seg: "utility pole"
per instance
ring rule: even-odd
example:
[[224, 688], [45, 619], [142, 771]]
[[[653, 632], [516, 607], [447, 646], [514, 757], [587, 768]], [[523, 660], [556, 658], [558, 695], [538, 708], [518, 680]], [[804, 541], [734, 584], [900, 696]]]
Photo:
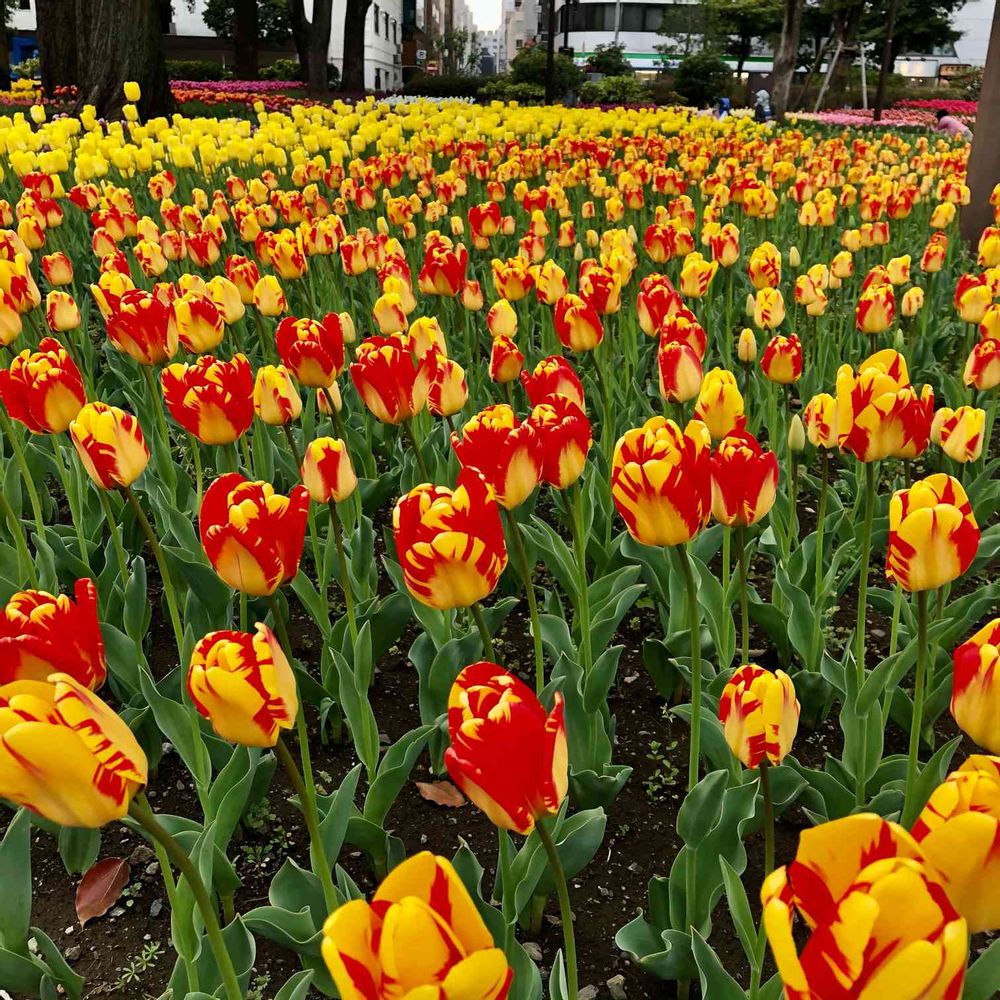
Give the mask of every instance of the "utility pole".
[[554, 60], [555, 56], [554, 46], [555, 24], [555, 0], [546, 0], [547, 10], [546, 55], [546, 73], [545, 100], [548, 105], [554, 103], [555, 93], [555, 82], [554, 78], [555, 68]]
[[890, 0], [887, 13], [887, 18], [880, 71], [874, 105], [874, 120], [879, 121], [882, 115], [889, 72], [889, 66], [892, 60], [892, 52], [894, 29], [897, 10], [898, 0]]

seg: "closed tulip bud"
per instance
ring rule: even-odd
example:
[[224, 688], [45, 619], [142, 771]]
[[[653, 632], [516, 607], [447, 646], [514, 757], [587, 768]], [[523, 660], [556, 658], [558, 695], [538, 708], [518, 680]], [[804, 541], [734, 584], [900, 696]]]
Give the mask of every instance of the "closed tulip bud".
[[175, 299], [171, 306], [169, 318], [169, 327], [173, 331], [172, 336], [176, 337], [185, 348], [193, 353], [211, 353], [221, 343], [225, 333], [225, 326], [222, 314], [211, 298], [204, 294], [192, 291], [184, 293]]
[[533, 286], [533, 278], [530, 271], [528, 262], [519, 256], [504, 261], [494, 258], [492, 265], [495, 289], [498, 295], [512, 302], [518, 301], [527, 296]]
[[793, 384], [801, 377], [803, 366], [803, 354], [801, 344], [796, 334], [787, 337], [781, 336], [774, 337], [769, 341], [761, 358], [761, 369], [769, 380], [778, 384]]
[[497, 827], [529, 836], [537, 821], [556, 814], [568, 792], [568, 758], [562, 696], [556, 692], [552, 712], [547, 714], [534, 693], [523, 682], [491, 662], [478, 662], [462, 670], [451, 689], [448, 706], [449, 747], [445, 755], [446, 768], [458, 787], [478, 806]]
[[463, 308], [469, 311], [480, 311], [484, 305], [484, 297], [480, 282], [473, 280], [467, 280], [462, 291], [461, 300]]
[[973, 387], [981, 391], [994, 388], [1000, 384], [1000, 340], [988, 339], [975, 344], [965, 366], [963, 378], [965, 385]]
[[955, 205], [950, 202], [942, 202], [935, 206], [929, 221], [930, 228], [939, 229], [946, 229], [955, 219], [957, 212]]
[[568, 284], [565, 272], [561, 267], [552, 260], [547, 260], [541, 265], [535, 267], [533, 273], [537, 300], [551, 306], [568, 292]]
[[134, 416], [115, 407], [99, 402], [84, 405], [69, 426], [70, 434], [84, 468], [92, 480], [104, 490], [130, 486], [144, 472], [150, 456], [140, 425]]
[[266, 365], [258, 369], [253, 392], [254, 411], [264, 423], [274, 426], [281, 426], [297, 419], [302, 412], [302, 400], [285, 365]]
[[671, 546], [686, 543], [698, 534], [707, 522], [711, 511], [710, 440], [707, 429], [699, 420], [693, 420], [683, 432], [673, 421], [657, 416], [651, 418], [641, 427], [626, 431], [616, 446], [612, 465], [611, 486], [612, 498], [631, 536], [641, 544], [653, 546]]
[[271, 629], [258, 622], [255, 634], [226, 630], [207, 633], [194, 647], [187, 675], [187, 687], [192, 702], [199, 713], [210, 721], [213, 729], [220, 738], [239, 745], [255, 747], [273, 747], [283, 731], [293, 728], [299, 707], [295, 678], [286, 656]]
[[238, 354], [230, 361], [222, 361], [210, 356], [200, 356], [194, 364], [171, 364], [161, 373], [161, 384], [167, 409], [178, 423], [205, 445], [225, 445], [237, 440], [252, 424], [254, 380], [248, 360], [243, 354]]
[[744, 527], [757, 523], [770, 511], [776, 498], [778, 479], [778, 464], [776, 455], [772, 451], [764, 452], [755, 438], [746, 431], [735, 430], [724, 438], [709, 463], [711, 479], [711, 512], [722, 525]]
[[910, 279], [910, 272], [911, 258], [909, 254], [898, 257], [891, 258], [886, 266], [891, 284], [895, 286], [906, 284]]
[[497, 336], [493, 340], [489, 365], [489, 375], [492, 381], [501, 384], [509, 383], [519, 378], [523, 367], [524, 355], [517, 347], [513, 340], [505, 336]]
[[287, 311], [288, 307], [286, 298], [277, 278], [272, 275], [265, 275], [258, 280], [253, 290], [253, 304], [258, 310], [262, 316], [269, 317], [279, 316]]
[[805, 451], [806, 435], [802, 419], [798, 414], [794, 414], [790, 422], [787, 438], [789, 450], [794, 453]]
[[63, 346], [53, 338], [44, 338], [36, 352], [25, 350], [13, 359], [9, 370], [0, 368], [0, 398], [11, 417], [21, 422], [34, 434], [60, 433], [66, 430], [85, 404], [86, 400], [81, 374]]
[[551, 395], [560, 394], [568, 397], [584, 412], [586, 412], [584, 392], [581, 382], [571, 364], [561, 356], [557, 355], [540, 360], [532, 373], [522, 372], [521, 381], [531, 406], [535, 406], [548, 400]]
[[202, 546], [215, 571], [227, 585], [251, 596], [267, 596], [296, 576], [304, 542], [309, 495], [304, 485], [296, 485], [287, 497], [276, 493], [270, 483], [249, 481], [237, 473], [227, 473], [215, 479], [205, 493], [199, 516], [199, 529]]
[[842, 281], [852, 276], [854, 272], [854, 262], [852, 253], [848, 250], [842, 250], [835, 255], [830, 266], [830, 274]]
[[798, 727], [800, 707], [792, 680], [780, 670], [775, 673], [749, 663], [738, 668], [726, 685], [720, 698], [718, 714], [728, 746], [746, 768], [755, 769], [765, 760], [774, 767], [780, 765], [791, 749]]
[[774, 243], [766, 242], [753, 249], [748, 262], [747, 272], [755, 289], [760, 290], [766, 288], [777, 288], [781, 281], [781, 255]]
[[529, 420], [539, 433], [543, 448], [543, 460], [542, 477], [545, 482], [557, 489], [563, 490], [574, 484], [582, 474], [592, 442], [591, 424], [583, 410], [569, 397], [557, 393], [548, 397], [545, 401], [534, 406]]
[[342, 440], [329, 437], [323, 437], [311, 441], [305, 449], [301, 471], [302, 480], [312, 500], [317, 503], [341, 502], [352, 495], [357, 485], [357, 478], [346, 445]]
[[925, 298], [923, 289], [918, 286], [913, 286], [906, 291], [903, 296], [901, 302], [901, 312], [904, 317], [912, 317], [916, 315], [924, 305]]
[[936, 273], [943, 268], [946, 258], [948, 246], [948, 238], [942, 233], [935, 233], [928, 242], [921, 257], [920, 267], [926, 273]]
[[686, 297], [701, 298], [708, 292], [711, 282], [718, 270], [719, 264], [715, 261], [706, 261], [700, 253], [694, 252], [686, 256], [680, 273], [680, 293]]
[[245, 307], [239, 290], [233, 281], [221, 275], [216, 275], [206, 283], [206, 289], [207, 293], [216, 307], [226, 325], [231, 326], [239, 321], [245, 314]]
[[66, 254], [60, 251], [42, 257], [42, 268], [46, 279], [51, 286], [60, 286], [72, 283], [74, 274], [72, 262]]
[[924, 386], [920, 394], [910, 385], [904, 357], [894, 350], [882, 350], [863, 361], [856, 374], [848, 365], [841, 366], [837, 374], [836, 391], [839, 448], [864, 462], [877, 461], [887, 457], [914, 458], [927, 448], [933, 416], [934, 396], [930, 386]]
[[554, 311], [553, 320], [556, 333], [564, 347], [577, 352], [592, 351], [604, 338], [604, 327], [597, 309], [583, 297], [569, 292], [557, 302]]
[[399, 424], [422, 410], [426, 404], [432, 372], [430, 361], [425, 357], [418, 359], [399, 337], [370, 337], [360, 344], [350, 368], [351, 379], [362, 400], [375, 417], [384, 423]]
[[788, 257], [789, 266], [795, 269], [799, 268], [801, 265], [801, 257], [799, 249], [794, 245], [789, 248]]
[[757, 342], [752, 328], [744, 328], [741, 332], [738, 342], [738, 346], [737, 351], [739, 360], [745, 364], [751, 364], [757, 359]]
[[323, 925], [322, 956], [340, 996], [348, 1000], [380, 996], [372, 991], [372, 984], [402, 982], [407, 991], [421, 997], [461, 998], [465, 1000], [505, 1000], [514, 975], [502, 950], [494, 945], [493, 939], [461, 878], [448, 861], [424, 851], [400, 863], [381, 884], [370, 905], [362, 899], [354, 899], [335, 909]]
[[467, 607], [489, 595], [494, 589], [508, 561], [498, 504], [485, 479], [475, 470], [463, 469], [459, 474], [456, 490], [423, 483], [397, 501], [393, 516], [394, 539], [407, 589], [416, 600], [438, 610]]
[[978, 245], [978, 257], [977, 262], [980, 267], [995, 267], [1000, 265], [1000, 226], [987, 226], [982, 233]]
[[260, 279], [259, 269], [253, 261], [238, 255], [232, 255], [227, 258], [225, 265], [226, 276], [233, 282], [237, 289], [244, 305], [252, 304], [254, 300], [254, 292], [257, 284]]
[[511, 339], [517, 334], [518, 320], [516, 312], [506, 299], [501, 299], [491, 306], [487, 314], [487, 327], [491, 337], [496, 338], [501, 336]]
[[955, 580], [969, 568], [978, 550], [980, 531], [967, 496], [959, 481], [945, 474], [935, 474], [893, 494], [889, 510], [889, 536], [885, 575], [909, 592], [932, 590]]
[[[767, 876], [762, 888], [763, 922], [780, 976], [788, 993], [802, 997], [865, 997], [890, 982], [894, 996], [940, 1000], [960, 996], [968, 952], [969, 926], [952, 904], [936, 870], [924, 861], [920, 846], [904, 829], [875, 815], [862, 813], [825, 823], [801, 833], [795, 861]], [[793, 931], [796, 910], [811, 931], [800, 955]]]
[[0, 687], [0, 796], [60, 826], [95, 829], [126, 816], [133, 796], [145, 786], [149, 775], [146, 757], [126, 723], [95, 694], [66, 673], [55, 673], [45, 682], [23, 679]]
[[67, 674], [85, 688], [96, 690], [103, 685], [107, 673], [103, 641], [98, 620], [97, 592], [92, 579], [78, 579], [75, 586], [75, 601], [67, 595], [53, 595], [38, 589], [15, 593], [0, 611], [0, 686], [19, 681], [46, 681], [51, 674]]
[[985, 340], [989, 339], [1000, 340], [1000, 303], [993, 303], [986, 311], [980, 324], [979, 332], [981, 340]]
[[654, 275], [643, 278], [636, 300], [636, 310], [640, 327], [647, 336], [656, 336], [665, 321], [682, 308], [682, 301], [669, 278], [665, 275]]
[[892, 326], [895, 313], [895, 294], [890, 284], [873, 284], [862, 291], [856, 309], [856, 326], [858, 330], [870, 334], [882, 333]]
[[660, 344], [658, 351], [659, 390], [663, 399], [672, 403], [684, 403], [697, 396], [703, 380], [703, 373], [701, 359], [693, 348], [686, 343], [672, 341]]
[[955, 410], [947, 407], [940, 408], [935, 415], [931, 433], [934, 440], [948, 457], [959, 463], [975, 462], [980, 456], [983, 449], [986, 418], [985, 410], [966, 406], [962, 406]]
[[727, 370], [717, 367], [706, 373], [695, 406], [694, 417], [705, 424], [713, 440], [721, 440], [735, 430], [742, 430], [746, 422], [743, 398], [737, 386], [735, 375]]
[[301, 384], [315, 388], [328, 388], [343, 370], [345, 363], [345, 347], [340, 318], [334, 313], [329, 313], [323, 320], [284, 318], [278, 325], [275, 336], [278, 353], [284, 364]]
[[816, 448], [833, 449], [838, 446], [838, 428], [836, 400], [830, 394], [822, 393], [813, 397], [806, 406], [804, 412], [804, 423], [809, 442]]
[[961, 729], [978, 745], [995, 754], [1000, 753], [1000, 618], [995, 618], [953, 651], [953, 690], [951, 702], [951, 714]]
[[372, 309], [373, 317], [381, 333], [385, 335], [402, 332], [407, 329], [407, 319], [399, 294], [392, 292], [379, 296]]
[[354, 344], [357, 339], [356, 330], [353, 319], [348, 312], [344, 311], [334, 314], [339, 321], [341, 333], [345, 344]]
[[127, 101], [134, 104], [140, 100], [141, 92], [139, 84], [133, 81], [124, 82], [123, 89], [124, 95]]
[[486, 479], [501, 506], [508, 510], [517, 508], [529, 497], [542, 479], [543, 453], [541, 438], [532, 421], [520, 422], [508, 404], [498, 404], [486, 408], [467, 422], [460, 434], [452, 432], [451, 445], [462, 466], [475, 469]]
[[74, 298], [68, 293], [54, 289], [46, 295], [45, 313], [47, 325], [54, 332], [64, 332], [74, 330], [79, 327], [81, 320], [80, 313]]
[[429, 413], [439, 417], [449, 417], [459, 412], [465, 405], [468, 399], [468, 388], [464, 369], [455, 361], [442, 355], [437, 355], [433, 360], [433, 372], [427, 402]]
[[[600, 316], [616, 313], [620, 310], [622, 279], [621, 275], [604, 267], [592, 267], [580, 275], [579, 283], [579, 295], [572, 298], [581, 298]], [[555, 306], [558, 316], [560, 304], [571, 296], [567, 295]]]
[[733, 265], [740, 259], [740, 230], [732, 223], [727, 223], [710, 237], [709, 244], [713, 259], [723, 267], [727, 268]]
[[958, 279], [954, 297], [955, 307], [962, 321], [971, 324], [980, 324], [983, 320], [987, 310], [992, 303], [993, 295], [985, 276], [965, 274]]
[[773, 330], [780, 326], [785, 318], [785, 306], [782, 294], [778, 288], [764, 287], [758, 291], [754, 303], [753, 316], [755, 325], [761, 329]]

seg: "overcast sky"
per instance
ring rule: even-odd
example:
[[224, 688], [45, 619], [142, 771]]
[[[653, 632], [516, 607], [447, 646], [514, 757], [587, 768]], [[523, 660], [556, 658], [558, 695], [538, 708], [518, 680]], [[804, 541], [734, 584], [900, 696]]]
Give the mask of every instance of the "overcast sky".
[[477, 27], [481, 30], [489, 30], [497, 28], [500, 22], [501, 0], [468, 0], [469, 7], [473, 13]]

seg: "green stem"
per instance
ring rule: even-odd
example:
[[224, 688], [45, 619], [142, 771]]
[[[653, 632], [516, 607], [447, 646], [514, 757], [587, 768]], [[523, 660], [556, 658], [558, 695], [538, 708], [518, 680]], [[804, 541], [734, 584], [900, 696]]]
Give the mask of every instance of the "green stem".
[[518, 571], [524, 585], [528, 603], [534, 651], [536, 684], [536, 694], [540, 697], [545, 683], [544, 659], [537, 597], [520, 526], [512, 511], [506, 512], [513, 552]]
[[[158, 860], [171, 913], [179, 913], [178, 904], [176, 896], [177, 890], [170, 865], [169, 856], [166, 849], [160, 841], [153, 838], [153, 848]], [[189, 962], [185, 960], [184, 962], [189, 988], [193, 993], [201, 990], [196, 962]]]
[[0, 514], [9, 523], [12, 539], [19, 555], [19, 560], [27, 568], [28, 579], [33, 589], [37, 589], [39, 585], [36, 569], [19, 519], [10, 505], [4, 492], [0, 489]]
[[[161, 393], [154, 380], [151, 367], [147, 365], [140, 365], [151, 400], [151, 405], [154, 411], [156, 424], [169, 458], [171, 451], [171, 444], [168, 425], [166, 421]], [[172, 489], [175, 479], [172, 461], [167, 461], [167, 467], [162, 472], [164, 480]]]
[[51, 435], [52, 449], [58, 477], [62, 485], [75, 531], [81, 560], [89, 569], [89, 553], [83, 527], [81, 512], [77, 501], [80, 499], [77, 495], [75, 490], [70, 489], [67, 471], [61, 455], [61, 446], [58, 436]]
[[432, 478], [430, 475], [423, 457], [410, 420], [401, 422], [400, 426], [412, 449], [420, 473], [426, 483], [432, 482]]
[[45, 532], [45, 527], [40, 498], [31, 475], [17, 431], [11, 422], [4, 405], [0, 404], [0, 426], [7, 438], [19, 469], [30, 501], [37, 530], [40, 538], [44, 538]]
[[200, 511], [203, 493], [203, 474], [199, 443], [195, 436], [189, 432], [188, 439], [194, 466], [195, 474], [196, 494], [197, 498], [196, 511]]
[[566, 965], [568, 985], [567, 1000], [578, 1000], [578, 979], [574, 924], [566, 877], [554, 840], [544, 820], [539, 820], [535, 826], [544, 849], [546, 853], [558, 896], [566, 955]]
[[865, 675], [865, 639], [867, 600], [868, 576], [870, 565], [872, 530], [874, 515], [876, 482], [874, 462], [865, 463], [866, 483], [865, 508], [861, 546], [861, 565], [858, 583], [857, 625], [856, 634], [856, 668], [859, 688], [863, 682]]
[[111, 508], [108, 491], [99, 488], [98, 493], [104, 515], [107, 522], [110, 536], [118, 564], [123, 586], [127, 585], [130, 576], [127, 557], [121, 538], [121, 527]]
[[727, 594], [729, 586], [731, 574], [731, 542], [732, 530], [730, 526], [726, 525], [723, 527], [722, 562], [722, 569], [721, 578], [723, 595]]
[[504, 914], [504, 935], [503, 948], [505, 955], [511, 958], [515, 938], [514, 933], [514, 921], [506, 919], [510, 902], [506, 899], [508, 891], [512, 893], [516, 887], [510, 885], [509, 865], [505, 840], [508, 831], [501, 827], [497, 827], [498, 841], [498, 858], [497, 862], [501, 893], [500, 899], [502, 910]]
[[159, 570], [165, 598], [174, 633], [179, 657], [183, 656], [183, 630], [172, 579], [161, 547], [154, 531], [144, 511], [130, 486], [126, 486], [121, 489], [129, 505], [132, 509], [149, 543]]
[[593, 666], [590, 630], [590, 608], [586, 558], [586, 540], [583, 516], [583, 492], [579, 481], [571, 487], [570, 505], [573, 531], [573, 545], [577, 563], [577, 583], [579, 591], [578, 611], [580, 618], [579, 636], [581, 661], [584, 671], [584, 676], [588, 677]]
[[288, 422], [281, 425], [281, 426], [292, 457], [295, 464], [296, 480], [301, 478], [302, 456], [300, 452], [290, 425]]
[[162, 846], [169, 858], [187, 880], [204, 922], [206, 934], [217, 967], [220, 973], [227, 1000], [242, 1000], [243, 995], [229, 953], [222, 935], [215, 907], [200, 875], [190, 858], [180, 845], [160, 824], [144, 798], [136, 797], [130, 805], [129, 815], [145, 829], [153, 840]]
[[[325, 904], [332, 910], [336, 905], [336, 896], [322, 840], [320, 836], [315, 784], [311, 760], [304, 704], [300, 695], [299, 700], [300, 705], [296, 720], [296, 727], [302, 772], [291, 762], [295, 774], [289, 773], [289, 777], [299, 797], [315, 855], [320, 879], [323, 886]], [[275, 592], [268, 597], [272, 616], [279, 641], [290, 663], [294, 658], [285, 620]], [[287, 771], [291, 758], [280, 739], [275, 749]]]
[[[336, 909], [338, 904], [330, 867], [322, 837], [315, 800], [315, 793], [311, 794], [307, 788], [297, 765], [288, 748], [279, 736], [275, 749], [277, 755], [288, 776], [293, 788], [300, 800], [315, 859], [314, 867], [319, 869], [318, 874], [323, 888], [324, 902], [328, 912]], [[304, 709], [300, 708], [299, 717], [304, 716]]]
[[483, 610], [481, 605], [478, 601], [470, 605], [469, 609], [475, 622], [481, 638], [485, 655], [489, 661], [495, 662], [495, 652], [491, 636], [483, 614]]
[[769, 771], [770, 763], [766, 757], [761, 760], [759, 769], [764, 808], [764, 879], [773, 872], [775, 863], [775, 823]]
[[700, 749], [702, 690], [700, 618], [697, 587], [690, 559], [685, 545], [674, 546], [685, 581], [687, 596], [688, 625], [691, 644], [691, 683], [692, 703], [687, 790], [692, 790], [698, 782]]
[[331, 498], [329, 502], [331, 521], [336, 547], [338, 563], [338, 573], [343, 594], [350, 632], [353, 641], [357, 640], [358, 632], [353, 591], [349, 575], [344, 543], [344, 533], [335, 501]]
[[908, 830], [917, 818], [919, 804], [916, 798], [919, 760], [919, 747], [922, 724], [926, 682], [927, 661], [928, 591], [918, 591], [917, 596], [918, 637], [913, 708], [910, 730], [905, 789], [905, 794], [902, 823]]
[[736, 532], [736, 541], [740, 586], [741, 624], [741, 664], [747, 664], [749, 660], [749, 617], [748, 594], [748, 556], [746, 542], [746, 528], [737, 525]]
[[812, 647], [814, 658], [819, 656], [821, 642], [823, 614], [822, 605], [825, 549], [824, 542], [829, 470], [829, 452], [824, 447], [821, 451], [821, 475], [819, 499], [817, 509], [817, 532], [816, 545], [814, 553], [815, 565], [814, 592], [814, 609]]

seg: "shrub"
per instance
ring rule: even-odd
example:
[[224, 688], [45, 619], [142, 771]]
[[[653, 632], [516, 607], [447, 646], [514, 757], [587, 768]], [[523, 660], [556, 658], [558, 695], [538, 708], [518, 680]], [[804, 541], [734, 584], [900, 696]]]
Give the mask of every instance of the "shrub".
[[18, 78], [32, 80], [40, 75], [40, 60], [37, 58], [29, 58], [15, 65], [11, 66], [11, 72], [13, 77]]
[[224, 79], [229, 75], [220, 63], [207, 60], [167, 60], [166, 65], [168, 77], [173, 80], [198, 81], [202, 82], [217, 81]]
[[259, 76], [263, 79], [272, 80], [299, 81], [304, 79], [303, 68], [299, 62], [291, 59], [278, 59], [269, 65], [260, 69]]
[[658, 77], [647, 82], [646, 87], [649, 98], [654, 104], [665, 106], [684, 104], [684, 99], [675, 91], [673, 83], [673, 76], [668, 77]]
[[587, 104], [632, 104], [649, 102], [651, 96], [646, 86], [632, 75], [608, 76], [598, 81], [591, 81], [583, 84], [579, 93], [580, 102]]
[[598, 44], [592, 53], [588, 55], [586, 66], [587, 72], [598, 73], [611, 77], [628, 76], [634, 76], [635, 71], [631, 64], [624, 57], [625, 46], [621, 44]]
[[403, 89], [403, 94], [445, 98], [469, 98], [476, 99], [483, 87], [491, 78], [460, 75], [419, 75], [407, 82]]
[[515, 101], [523, 104], [543, 103], [545, 96], [545, 89], [543, 85], [524, 82], [519, 83], [511, 81], [509, 77], [498, 77], [482, 87], [479, 94], [479, 101], [486, 102], [495, 100], [504, 102]]
[[709, 52], [703, 52], [686, 57], [679, 66], [674, 77], [674, 87], [684, 100], [691, 104], [699, 107], [709, 104], [719, 96], [728, 95], [732, 84], [733, 74], [727, 63], [717, 55]]
[[[541, 86], [544, 92], [546, 77], [547, 56], [543, 49], [536, 47], [523, 49], [510, 64], [510, 78], [513, 83], [525, 83]], [[577, 90], [584, 80], [584, 73], [570, 58], [556, 54], [554, 62], [554, 91], [556, 96], [563, 96]]]

